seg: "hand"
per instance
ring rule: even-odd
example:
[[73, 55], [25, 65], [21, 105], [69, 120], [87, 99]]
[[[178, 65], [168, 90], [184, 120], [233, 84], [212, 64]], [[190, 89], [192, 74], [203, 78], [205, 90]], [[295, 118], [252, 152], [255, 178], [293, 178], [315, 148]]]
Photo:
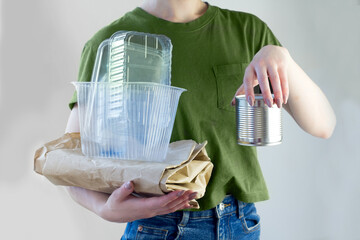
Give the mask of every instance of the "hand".
[[[292, 58], [287, 50], [282, 47], [268, 45], [262, 48], [254, 57], [250, 64], [246, 69], [243, 83], [237, 91], [235, 95], [245, 94], [250, 105], [253, 106], [254, 102], [254, 94], [253, 87], [259, 84], [266, 104], [270, 107], [274, 102], [281, 108], [283, 103], [285, 109], [294, 119], [303, 130], [314, 136], [324, 138], [329, 138], [332, 134], [336, 124], [336, 117], [332, 108], [325, 95], [321, 90], [300, 67]], [[271, 97], [268, 78], [269, 78], [273, 89], [275, 102]], [[235, 96], [232, 101], [232, 104], [235, 105]]]
[[[286, 48], [277, 46], [269, 45], [262, 48], [254, 57], [245, 72], [243, 83], [234, 96], [245, 94], [247, 100], [252, 107], [254, 104], [255, 97], [253, 87], [259, 84], [266, 104], [271, 108], [274, 101], [279, 108], [284, 104], [286, 104], [289, 96], [289, 87], [287, 75], [289, 61], [292, 60]], [[272, 98], [268, 79], [269, 77], [274, 95], [274, 99]], [[232, 105], [235, 105], [235, 97], [232, 99]]]
[[[71, 197], [77, 202], [84, 207], [95, 213], [106, 220], [116, 222], [127, 222], [145, 218], [149, 218], [158, 215], [166, 214], [180, 210], [190, 208], [189, 201], [195, 199], [197, 193], [192, 191], [175, 191], [161, 197], [143, 198], [138, 198], [131, 195], [134, 189], [133, 183], [129, 182], [124, 184], [119, 188], [114, 191], [111, 195], [78, 187], [66, 187]], [[79, 129], [78, 109], [76, 105], [71, 112], [68, 123], [66, 132], [78, 132]]]
[[147, 218], [170, 213], [183, 209], [190, 208], [189, 201], [195, 198], [197, 193], [190, 191], [175, 191], [163, 196], [147, 198], [138, 198], [131, 195], [134, 188], [132, 183], [130, 182], [124, 184], [110, 195], [107, 200], [99, 209], [98, 215], [107, 220], [113, 222], [129, 222], [134, 220]]

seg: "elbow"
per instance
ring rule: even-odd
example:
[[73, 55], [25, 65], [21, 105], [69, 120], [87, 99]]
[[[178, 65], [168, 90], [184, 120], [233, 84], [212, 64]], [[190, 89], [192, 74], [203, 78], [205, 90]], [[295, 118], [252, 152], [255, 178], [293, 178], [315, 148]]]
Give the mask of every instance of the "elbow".
[[334, 115], [332, 120], [327, 123], [329, 124], [324, 124], [320, 131], [318, 131], [318, 133], [314, 136], [324, 139], [328, 139], [332, 136], [335, 129], [336, 123], [336, 118]]
[[317, 136], [318, 137], [324, 139], [328, 139], [332, 136], [333, 132], [334, 131], [323, 131], [322, 133]]

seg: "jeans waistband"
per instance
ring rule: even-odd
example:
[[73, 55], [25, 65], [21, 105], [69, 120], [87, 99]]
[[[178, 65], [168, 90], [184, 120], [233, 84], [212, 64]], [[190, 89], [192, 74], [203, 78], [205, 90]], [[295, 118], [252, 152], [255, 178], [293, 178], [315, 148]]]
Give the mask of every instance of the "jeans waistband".
[[185, 214], [190, 219], [207, 218], [211, 218], [213, 217], [220, 218], [223, 216], [234, 213], [234, 212], [238, 212], [238, 216], [242, 216], [243, 214], [243, 208], [248, 204], [238, 200], [234, 197], [231, 195], [227, 195], [223, 200], [223, 201], [213, 208], [208, 210], [198, 211], [180, 211], [172, 213], [166, 215], [162, 215], [162, 217], [177, 218], [182, 218]]

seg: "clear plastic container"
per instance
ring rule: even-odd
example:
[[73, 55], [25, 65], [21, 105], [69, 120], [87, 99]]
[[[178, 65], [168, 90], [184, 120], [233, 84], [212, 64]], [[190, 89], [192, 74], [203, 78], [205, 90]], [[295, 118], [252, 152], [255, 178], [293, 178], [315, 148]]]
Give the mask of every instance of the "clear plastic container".
[[[100, 44], [95, 61], [92, 77], [92, 82], [116, 82], [120, 83], [127, 82], [152, 82], [171, 86], [171, 58], [172, 46], [171, 41], [167, 36], [131, 31], [118, 31], [111, 36], [111, 38], [104, 41]], [[117, 117], [123, 112], [119, 108], [123, 105], [122, 100], [122, 90], [120, 86], [115, 89], [110, 89], [111, 93], [108, 100], [112, 104], [109, 104], [109, 117]], [[88, 107], [92, 106], [94, 97], [89, 97]], [[88, 111], [91, 112], [91, 107]], [[110, 109], [116, 109], [113, 111]]]
[[113, 34], [110, 39], [109, 72], [109, 81], [114, 82], [152, 82], [171, 86], [171, 60], [172, 46], [171, 41], [167, 36], [131, 31], [120, 31]]
[[109, 47], [110, 45], [110, 41], [111, 40], [107, 39], [100, 44], [98, 48], [94, 66], [91, 81], [94, 82], [108, 82], [108, 78], [109, 58], [110, 51]]
[[[109, 83], [100, 82], [96, 83], [92, 82], [74, 82], [77, 91], [79, 112], [80, 128], [80, 132], [82, 144], [82, 151], [86, 156], [95, 157], [103, 157], [132, 160], [153, 161], [164, 161], [170, 140], [178, 103], [181, 94], [185, 89], [154, 83]], [[94, 97], [91, 106], [88, 106], [89, 101], [89, 97]], [[121, 97], [117, 97], [115, 93], [119, 93]]]
[[[91, 82], [109, 82], [108, 75], [109, 62], [109, 58], [110, 50], [109, 52], [110, 40], [106, 39], [99, 45], [93, 69], [91, 80]], [[95, 96], [95, 93], [97, 93], [96, 87], [92, 90], [92, 94], [88, 96], [87, 111], [86, 111], [90, 116], [92, 113]], [[89, 127], [90, 122], [85, 122], [84, 124], [85, 128]], [[86, 120], [90, 120], [89, 118]]]

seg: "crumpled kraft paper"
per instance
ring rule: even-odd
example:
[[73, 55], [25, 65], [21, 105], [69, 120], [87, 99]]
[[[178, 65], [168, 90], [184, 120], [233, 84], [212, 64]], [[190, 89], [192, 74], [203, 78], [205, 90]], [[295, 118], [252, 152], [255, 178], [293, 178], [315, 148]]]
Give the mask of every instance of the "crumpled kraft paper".
[[[203, 197], [212, 172], [213, 166], [205, 150], [206, 142], [199, 144], [191, 140], [186, 140], [170, 143], [165, 162], [151, 162], [102, 158], [93, 158], [87, 157], [82, 154], [80, 137], [80, 133], [66, 133], [60, 138], [45, 144], [45, 145], [36, 151], [34, 159], [34, 170], [39, 174], [43, 175], [55, 185], [72, 186], [76, 186], [100, 192], [110, 193], [127, 181], [133, 181], [135, 188], [135, 195], [144, 196], [156, 196], [163, 195], [174, 190], [192, 190], [198, 192], [196, 199]], [[198, 203], [194, 200], [189, 203], [195, 208], [199, 208]]]

